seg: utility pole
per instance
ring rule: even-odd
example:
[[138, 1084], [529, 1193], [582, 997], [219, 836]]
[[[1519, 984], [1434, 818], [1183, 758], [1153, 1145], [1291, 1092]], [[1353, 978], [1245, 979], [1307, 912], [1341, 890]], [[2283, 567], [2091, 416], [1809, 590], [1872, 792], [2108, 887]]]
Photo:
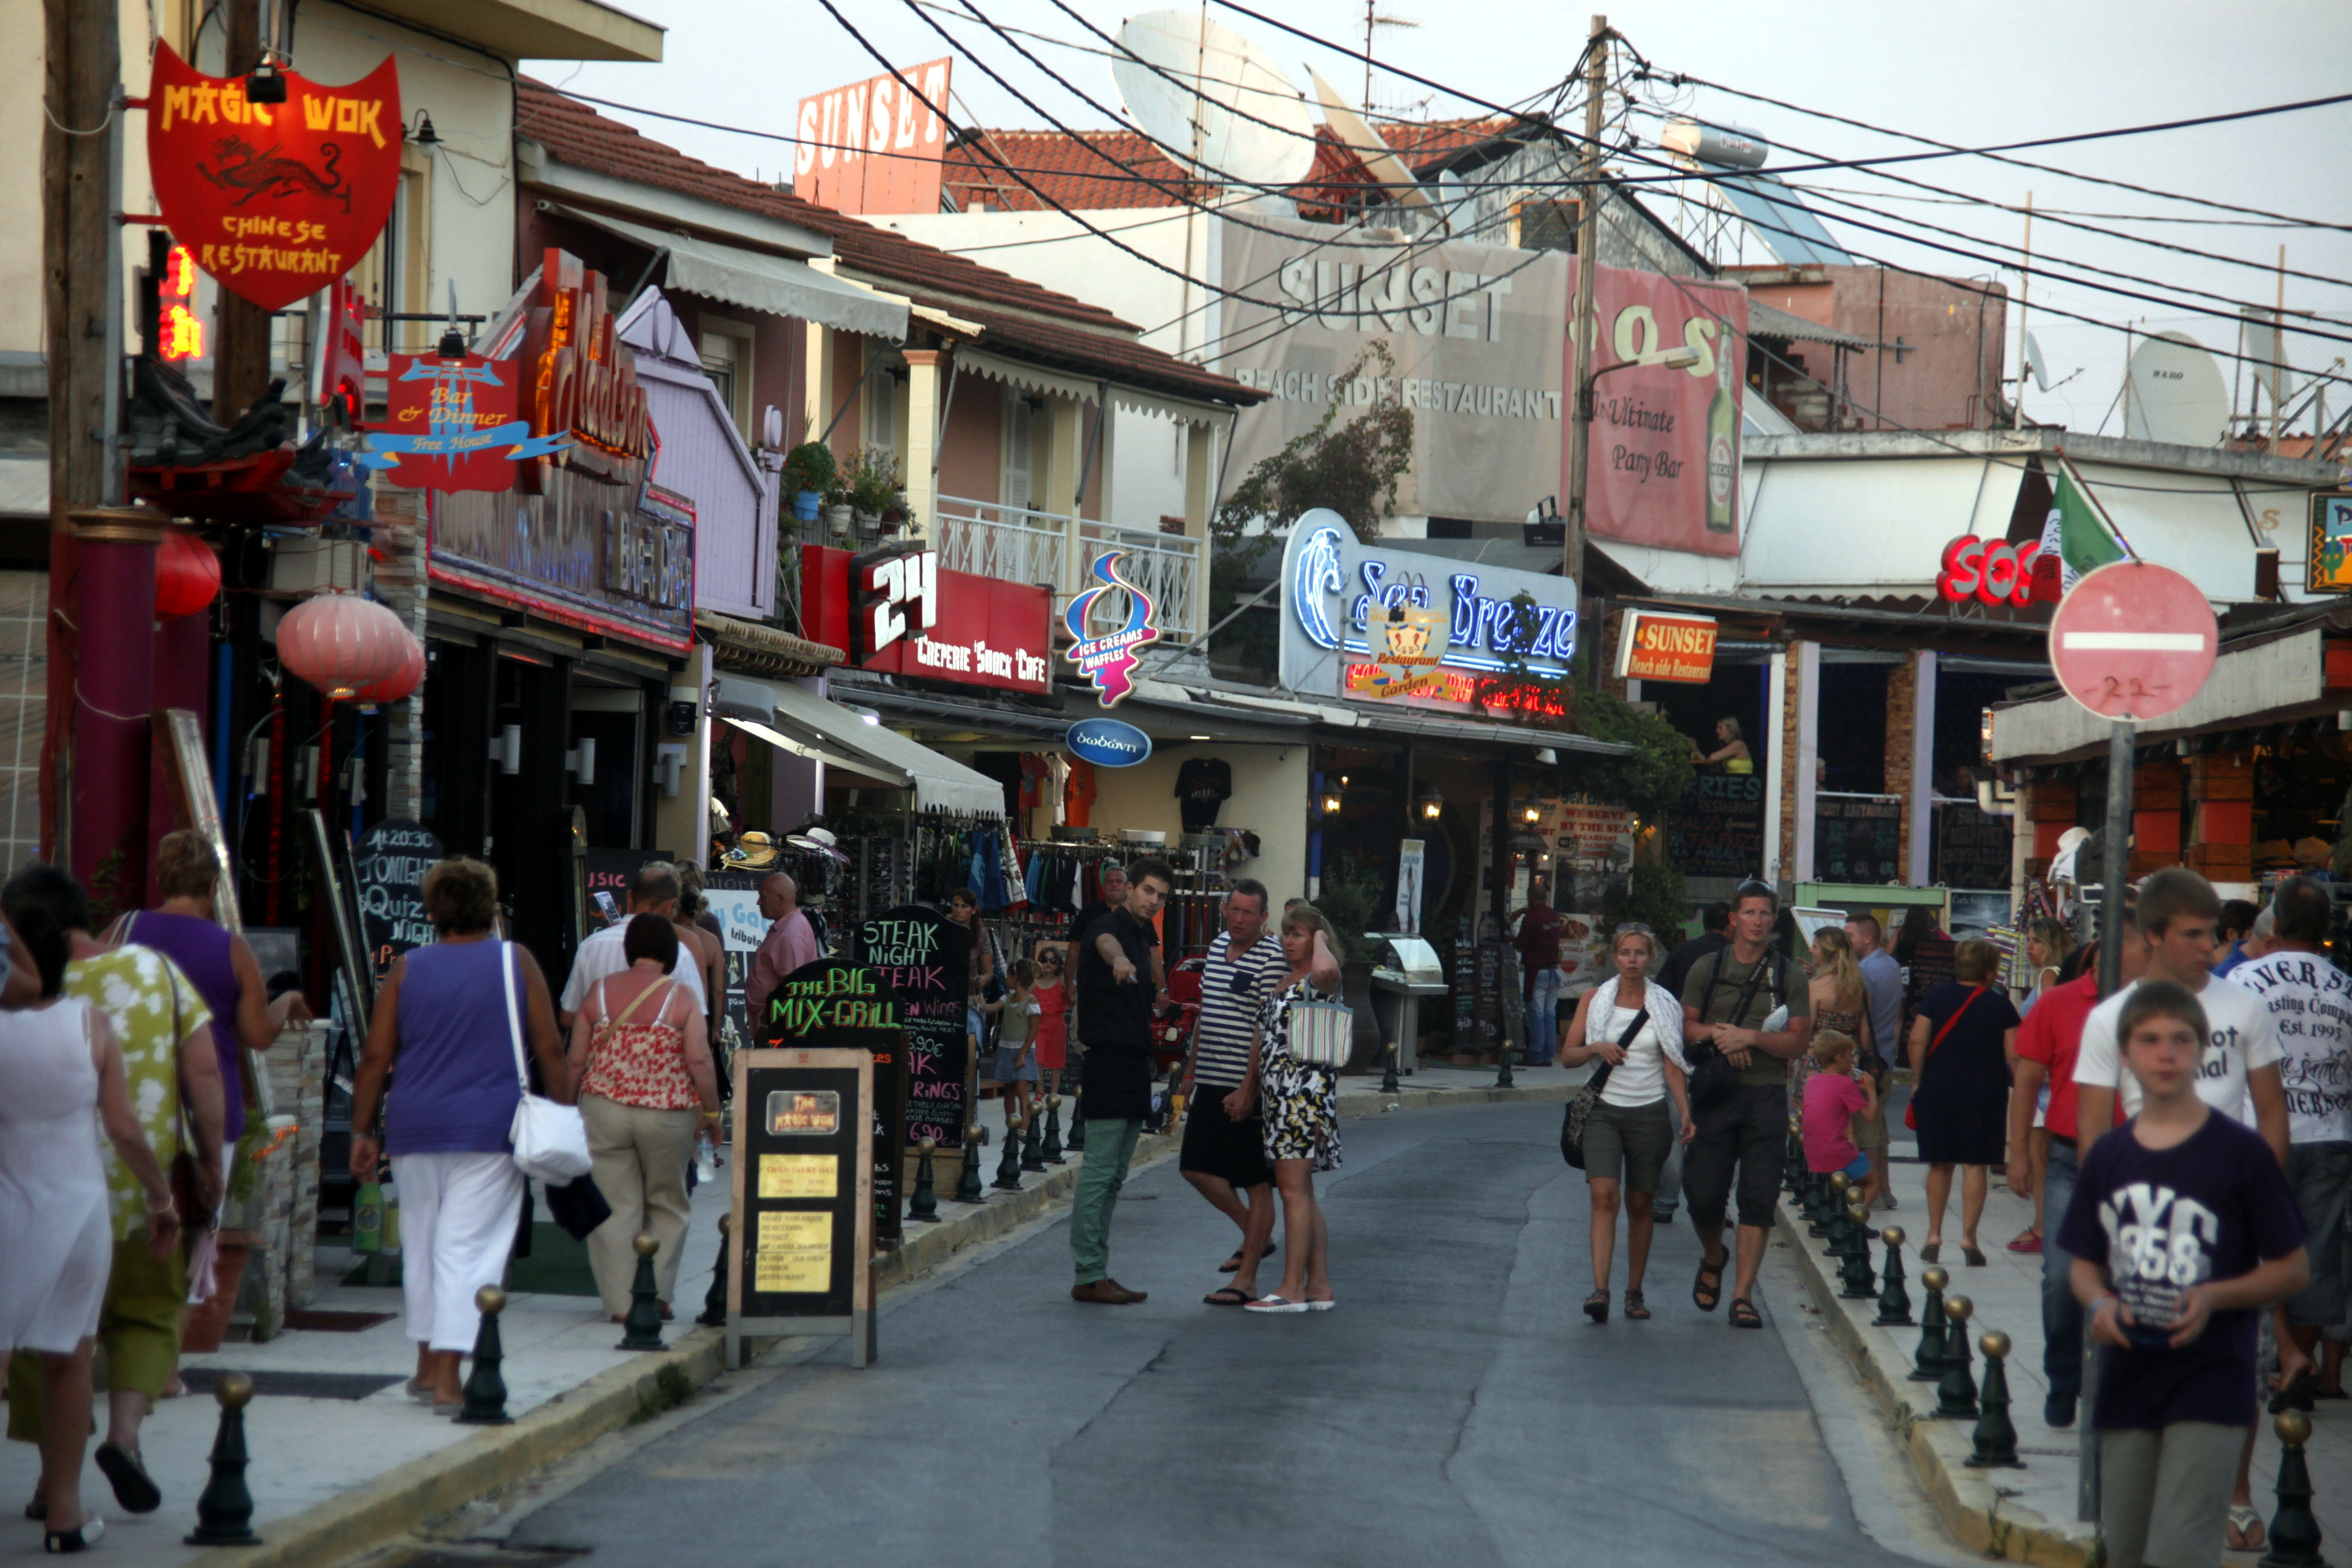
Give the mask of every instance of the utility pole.
[[[269, 378], [272, 313], [224, 288], [217, 289], [216, 325], [214, 344], [214, 419], [222, 426], [231, 425], [264, 393]], [[263, 63], [259, 0], [227, 0], [223, 8], [226, 46], [225, 74], [242, 79]]]
[[1579, 654], [1593, 644], [1592, 628], [1581, 620], [1582, 583], [1588, 529], [1587, 493], [1592, 404], [1593, 357], [1597, 352], [1598, 329], [1595, 313], [1601, 205], [1601, 144], [1609, 50], [1607, 18], [1594, 15], [1587, 56], [1584, 153], [1580, 166], [1580, 214], [1575, 256], [1575, 293], [1569, 323], [1569, 384], [1572, 393], [1566, 483], [1567, 509], [1563, 531], [1562, 575], [1576, 586], [1580, 596]]
[[2026, 194], [2018, 306], [2018, 350], [2019, 377], [2013, 412], [2012, 429], [2022, 429], [2022, 402], [2028, 373], [2026, 342], [2026, 302], [2030, 274], [2031, 252], [2031, 228], [2033, 195], [2031, 190]]

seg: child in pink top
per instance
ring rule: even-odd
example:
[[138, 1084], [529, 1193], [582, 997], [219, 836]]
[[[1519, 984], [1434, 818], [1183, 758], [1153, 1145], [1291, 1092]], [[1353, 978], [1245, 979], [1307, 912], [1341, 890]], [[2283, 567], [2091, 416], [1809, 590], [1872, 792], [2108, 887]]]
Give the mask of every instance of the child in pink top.
[[1808, 1169], [1817, 1174], [1843, 1171], [1857, 1182], [1868, 1174], [1868, 1158], [1860, 1152], [1849, 1131], [1853, 1116], [1874, 1114], [1875, 1089], [1869, 1079], [1853, 1073], [1857, 1042], [1837, 1031], [1824, 1031], [1812, 1038], [1811, 1048], [1816, 1069], [1805, 1083], [1801, 1125]]

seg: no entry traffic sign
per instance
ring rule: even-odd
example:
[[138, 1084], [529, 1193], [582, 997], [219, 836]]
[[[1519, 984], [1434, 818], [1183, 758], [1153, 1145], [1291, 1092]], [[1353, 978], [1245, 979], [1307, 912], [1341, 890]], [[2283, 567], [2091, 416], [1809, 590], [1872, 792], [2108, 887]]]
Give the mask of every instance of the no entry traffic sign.
[[2218, 625], [2203, 593], [2189, 577], [2165, 567], [2128, 559], [2105, 565], [2083, 577], [2054, 613], [2048, 635], [2053, 668], [2069, 696], [2102, 718], [2145, 722], [2179, 710], [2200, 690], [2214, 667], [2218, 650]]

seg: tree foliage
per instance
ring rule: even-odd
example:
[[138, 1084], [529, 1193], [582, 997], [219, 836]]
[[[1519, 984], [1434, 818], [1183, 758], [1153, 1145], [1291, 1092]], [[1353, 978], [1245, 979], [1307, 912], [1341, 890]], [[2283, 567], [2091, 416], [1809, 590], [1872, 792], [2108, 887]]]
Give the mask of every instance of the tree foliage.
[[1624, 755], [1570, 754], [1561, 766], [1562, 784], [1588, 798], [1626, 807], [1646, 821], [1664, 816], [1679, 800], [1692, 777], [1688, 740], [1664, 716], [1642, 711], [1609, 691], [1579, 686], [1572, 689], [1574, 731], [1598, 740], [1625, 743], [1633, 749]]
[[1339, 419], [1352, 387], [1394, 380], [1395, 360], [1386, 342], [1375, 341], [1331, 379], [1332, 393], [1318, 425], [1256, 463], [1217, 510], [1210, 532], [1220, 552], [1234, 551], [1251, 562], [1277, 536], [1248, 533], [1262, 519], [1280, 526], [1309, 509], [1328, 508], [1345, 519], [1360, 540], [1377, 537], [1383, 519], [1392, 512], [1400, 479], [1412, 468], [1414, 417], [1392, 395], [1375, 398], [1370, 406], [1342, 425]]

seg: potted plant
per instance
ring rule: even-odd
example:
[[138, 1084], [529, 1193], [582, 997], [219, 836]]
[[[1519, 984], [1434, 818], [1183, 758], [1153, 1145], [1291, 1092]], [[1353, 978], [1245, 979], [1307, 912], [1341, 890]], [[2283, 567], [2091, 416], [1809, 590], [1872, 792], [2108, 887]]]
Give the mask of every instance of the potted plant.
[[803, 521], [816, 520], [824, 493], [833, 485], [837, 467], [832, 450], [822, 442], [810, 441], [793, 448], [786, 458], [783, 468], [785, 479], [794, 494], [793, 513]]
[[846, 477], [852, 505], [861, 526], [878, 527], [894, 506], [898, 486], [898, 463], [895, 455], [884, 449], [865, 447], [855, 453]]

